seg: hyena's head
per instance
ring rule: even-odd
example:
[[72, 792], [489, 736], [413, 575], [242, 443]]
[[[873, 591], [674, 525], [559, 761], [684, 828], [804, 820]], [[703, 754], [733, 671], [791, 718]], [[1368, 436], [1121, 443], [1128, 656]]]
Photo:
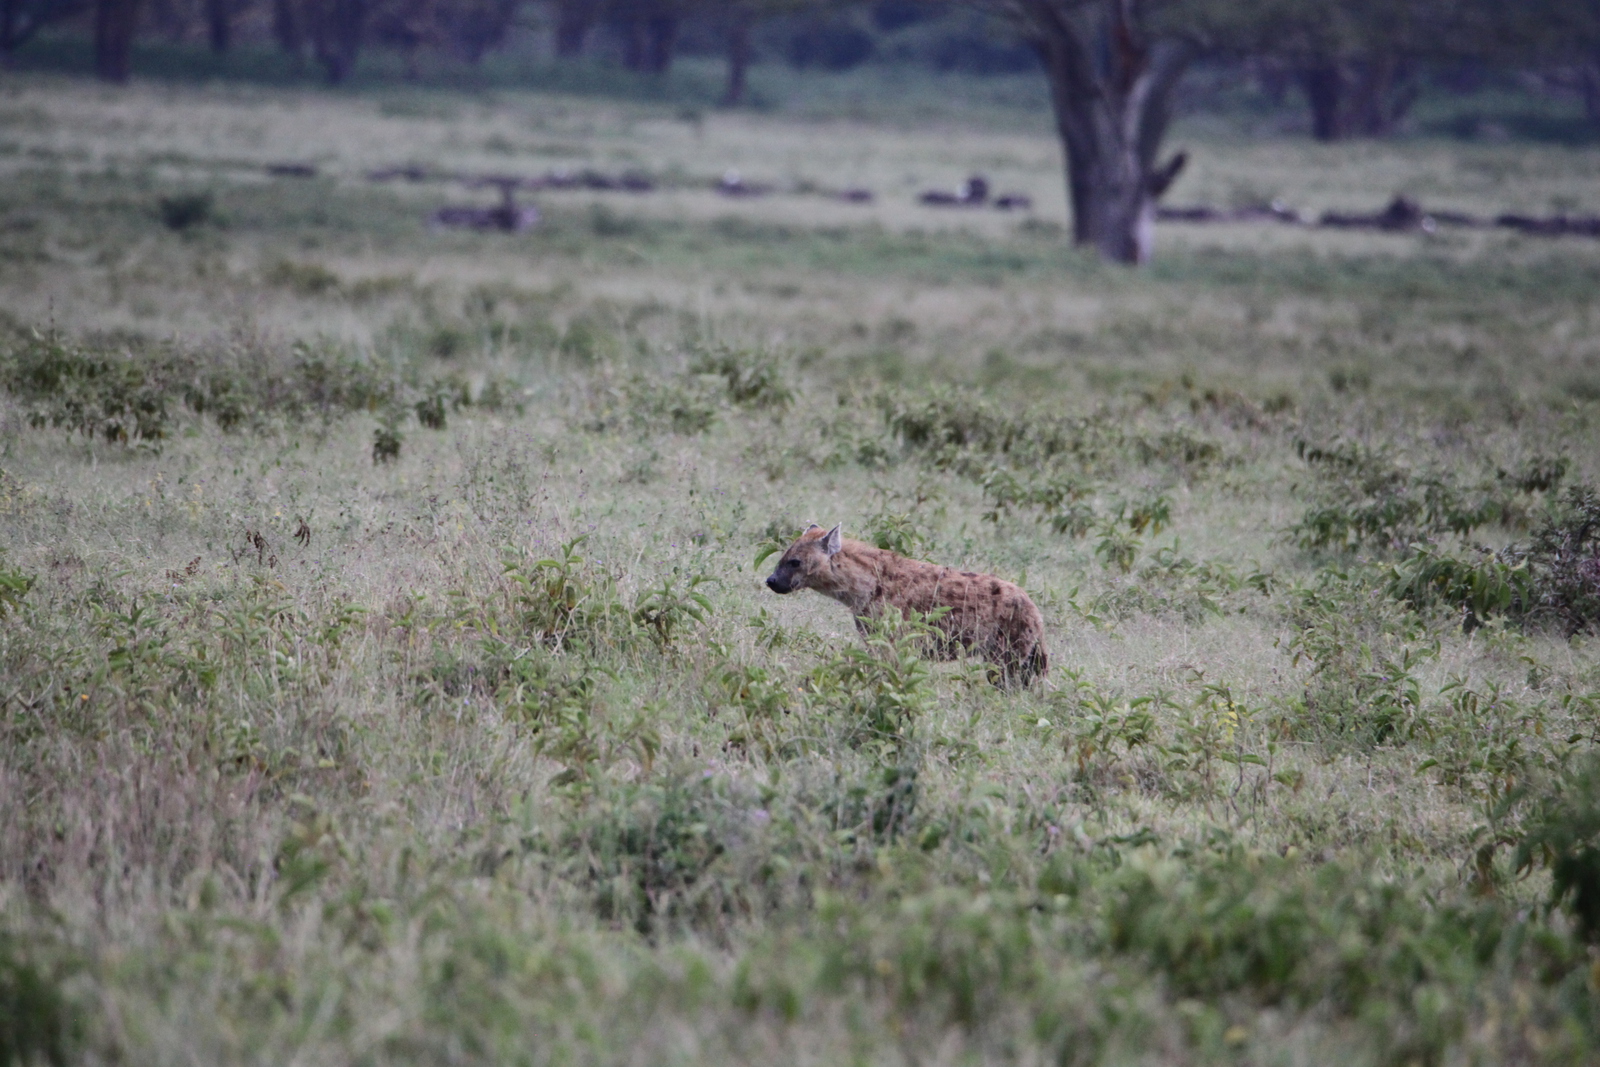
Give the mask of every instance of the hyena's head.
[[766, 585], [775, 593], [786, 594], [813, 586], [830, 568], [830, 559], [842, 549], [842, 534], [840, 524], [828, 531], [813, 523], [796, 541], [785, 550], [771, 575], [766, 580]]

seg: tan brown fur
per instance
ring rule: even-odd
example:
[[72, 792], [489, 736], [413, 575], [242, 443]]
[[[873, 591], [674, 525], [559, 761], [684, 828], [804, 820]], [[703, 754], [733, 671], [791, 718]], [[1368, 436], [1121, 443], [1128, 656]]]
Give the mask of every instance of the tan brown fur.
[[953, 658], [963, 649], [996, 665], [1001, 670], [997, 683], [1026, 685], [1048, 671], [1048, 658], [1043, 639], [1043, 618], [1038, 608], [1019, 586], [999, 578], [910, 559], [862, 542], [842, 537], [839, 527], [826, 531], [814, 524], [785, 550], [766, 584], [777, 594], [812, 589], [849, 607], [859, 628], [893, 610], [901, 616], [947, 609], [933, 624], [946, 637], [928, 651], [937, 658]]

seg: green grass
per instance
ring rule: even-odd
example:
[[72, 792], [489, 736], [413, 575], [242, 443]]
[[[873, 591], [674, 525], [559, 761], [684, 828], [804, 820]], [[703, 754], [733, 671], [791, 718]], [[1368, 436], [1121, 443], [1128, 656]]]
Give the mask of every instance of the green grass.
[[[680, 115], [668, 104], [536, 92], [371, 94], [144, 83], [122, 93], [27, 73], [0, 103], [0, 1061], [426, 1063], [1589, 1063], [1597, 1048], [1593, 754], [1600, 714], [1586, 487], [1597, 483], [1600, 245], [1484, 233], [1435, 237], [1166, 226], [1148, 271], [1113, 270], [1065, 247], [1055, 147], [1043, 133], [956, 118]], [[836, 604], [767, 593], [758, 556], [811, 522], [1025, 585], [1046, 614], [1049, 683], [1003, 693], [977, 664], [924, 662], [913, 632], [860, 635]], [[1476, 212], [1593, 197], [1592, 148], [1427, 140], [1340, 149], [1193, 131], [1195, 199], [1266, 187], [1305, 206], [1375, 204], [1406, 183]], [[427, 213], [480, 195], [450, 183], [372, 185], [363, 172], [397, 162], [533, 174], [558, 165], [646, 170], [658, 193], [540, 193], [541, 226], [519, 236], [430, 231]], [[980, 168], [1037, 196], [1035, 217], [927, 212], [911, 194]], [[731, 165], [781, 191], [735, 203], [705, 187]], [[873, 206], [845, 205], [815, 192], [858, 182], [879, 190]], [[269, 178], [263, 163], [314, 161], [315, 179]]]

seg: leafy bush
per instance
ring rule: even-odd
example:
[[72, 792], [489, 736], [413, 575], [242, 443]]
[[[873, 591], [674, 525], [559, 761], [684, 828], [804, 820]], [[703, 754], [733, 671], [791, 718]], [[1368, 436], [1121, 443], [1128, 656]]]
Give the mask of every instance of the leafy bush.
[[1470, 634], [1493, 615], [1505, 613], [1517, 605], [1527, 603], [1532, 588], [1531, 575], [1526, 564], [1510, 564], [1495, 555], [1485, 553], [1479, 559], [1466, 560], [1447, 555], [1434, 546], [1418, 545], [1409, 557], [1389, 567], [1389, 593], [1417, 610], [1444, 603], [1461, 610], [1463, 629]]
[[1525, 625], [1553, 624], [1568, 636], [1600, 626], [1600, 495], [1592, 486], [1574, 486], [1551, 508], [1528, 542], [1514, 542], [1494, 554], [1483, 549], [1476, 558], [1462, 559], [1429, 545], [1413, 545], [1411, 555], [1390, 567], [1389, 590], [1393, 596], [1418, 609], [1444, 603], [1463, 612], [1463, 626], [1469, 633], [1492, 615], [1505, 615]]
[[19, 608], [23, 599], [33, 587], [36, 578], [8, 566], [0, 559], [0, 618]]
[[169, 402], [176, 388], [176, 369], [170, 360], [140, 360], [132, 354], [95, 351], [67, 343], [57, 335], [32, 332], [7, 353], [2, 366], [5, 387], [25, 403], [29, 423], [35, 427], [53, 426], [123, 445], [158, 442], [169, 433]]
[[714, 926], [721, 917], [745, 909], [747, 888], [737, 880], [712, 877], [719, 858], [753, 830], [747, 813], [756, 806], [732, 793], [726, 783], [690, 767], [663, 775], [651, 784], [611, 786], [593, 797], [562, 843], [562, 852], [577, 858], [594, 895], [594, 906], [603, 920], [628, 924], [643, 935], [680, 925]]
[[683, 581], [678, 573], [673, 573], [640, 595], [634, 605], [632, 615], [634, 622], [648, 633], [659, 647], [666, 648], [673, 644], [681, 631], [690, 623], [703, 623], [712, 610], [711, 600], [697, 589], [701, 586], [718, 580], [700, 572]]
[[1508, 566], [1525, 567], [1529, 574], [1527, 596], [1512, 605], [1532, 620], [1553, 622], [1570, 636], [1600, 626], [1600, 492], [1590, 485], [1572, 486], [1557, 506], [1551, 509], [1526, 546], [1512, 545], [1501, 553]]
[[690, 363], [691, 373], [719, 376], [724, 380], [728, 397], [734, 404], [762, 409], [787, 407], [793, 400], [794, 392], [784, 381], [776, 360], [769, 355], [724, 347], [702, 352]]
[[372, 452], [374, 464], [386, 464], [397, 460], [400, 454], [404, 438], [396, 425], [390, 421], [386, 421], [374, 429]]
[[1551, 872], [1551, 904], [1569, 909], [1586, 941], [1600, 943], [1600, 756], [1590, 753], [1536, 796], [1515, 855], [1517, 869], [1524, 872], [1540, 864]]
[[1426, 640], [1420, 622], [1397, 605], [1381, 585], [1363, 572], [1324, 568], [1313, 584], [1293, 589], [1289, 620], [1295, 631], [1288, 644], [1295, 665], [1310, 664], [1303, 699], [1310, 720], [1302, 724], [1327, 736], [1342, 737], [1364, 746], [1402, 742], [1410, 736], [1423, 702], [1415, 671], [1421, 663], [1438, 657], [1439, 643]]
[[299, 263], [288, 260], [278, 260], [266, 270], [265, 279], [268, 283], [288, 289], [298, 295], [308, 297], [335, 295], [340, 291], [343, 283], [339, 275], [321, 264], [310, 262]]
[[914, 615], [906, 620], [889, 617], [871, 622], [864, 631], [864, 644], [839, 648], [811, 672], [807, 684], [812, 704], [833, 711], [844, 723], [844, 736], [858, 744], [870, 739], [895, 751], [911, 740], [917, 721], [930, 706], [934, 695], [932, 675], [924, 654], [925, 647], [944, 639], [928, 618]]
[[530, 560], [521, 552], [506, 550], [501, 561], [520, 633], [531, 637], [539, 643], [558, 650], [570, 646], [593, 648], [623, 640], [634, 623], [618, 599], [612, 578], [592, 566], [578, 551], [588, 535], [582, 535], [560, 545], [558, 556]]
[[1365, 547], [1399, 549], [1448, 534], [1464, 536], [1487, 524], [1518, 519], [1526, 512], [1525, 496], [1552, 490], [1566, 473], [1566, 459], [1537, 456], [1518, 472], [1501, 471], [1469, 484], [1443, 468], [1416, 470], [1396, 459], [1389, 451], [1350, 441], [1317, 447], [1302, 439], [1296, 442], [1296, 452], [1314, 471], [1313, 501], [1291, 530], [1303, 548], [1349, 550]]
[[70, 1055], [82, 1025], [62, 989], [61, 975], [39, 960], [23, 940], [5, 931], [0, 931], [0, 1064], [22, 1067], [42, 1061], [60, 1067], [71, 1061]]

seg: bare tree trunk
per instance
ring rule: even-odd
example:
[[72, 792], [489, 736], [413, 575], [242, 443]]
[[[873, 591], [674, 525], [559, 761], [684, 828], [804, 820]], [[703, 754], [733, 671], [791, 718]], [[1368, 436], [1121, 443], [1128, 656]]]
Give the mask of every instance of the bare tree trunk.
[[723, 105], [731, 107], [743, 103], [747, 89], [747, 77], [752, 51], [751, 44], [752, 18], [748, 10], [741, 7], [735, 10], [728, 28], [727, 46], [728, 80]]
[[646, 45], [643, 21], [638, 18], [630, 18], [618, 25], [618, 30], [623, 40], [623, 65], [626, 70], [638, 72], [645, 69]]
[[1383, 137], [1393, 133], [1418, 96], [1419, 90], [1408, 65], [1398, 56], [1391, 54], [1378, 54], [1359, 61], [1353, 82], [1347, 126], [1351, 132], [1370, 137]]
[[14, 51], [21, 43], [22, 36], [19, 14], [20, 0], [0, 0], [0, 70], [10, 70], [14, 64]]
[[644, 19], [644, 27], [647, 46], [643, 69], [649, 73], [663, 75], [669, 71], [679, 30], [679, 18], [673, 13], [657, 10]]
[[1312, 135], [1317, 141], [1330, 142], [1342, 139], [1345, 135], [1343, 96], [1344, 76], [1337, 63], [1329, 62], [1300, 69], [1299, 78], [1312, 114]]
[[229, 0], [206, 0], [206, 10], [210, 45], [213, 52], [222, 53], [227, 51], [230, 45], [231, 31], [231, 14]]
[[138, 0], [96, 0], [94, 31], [95, 71], [100, 80], [118, 84], [126, 82], [131, 74], [131, 47], [137, 25]]
[[1581, 66], [1580, 73], [1580, 87], [1584, 102], [1586, 118], [1591, 125], [1600, 127], [1600, 50], [1589, 61]]
[[346, 80], [355, 67], [365, 27], [366, 13], [366, 0], [316, 0], [313, 30], [314, 45], [318, 60], [322, 63], [329, 84], [339, 84]]
[[280, 48], [295, 58], [297, 62], [301, 61], [304, 44], [304, 37], [302, 21], [294, 6], [294, 0], [273, 0], [273, 34]]
[[560, 0], [557, 9], [557, 24], [555, 38], [555, 53], [558, 58], [575, 58], [581, 54], [585, 39], [595, 19], [595, 3], [591, 0]]
[[1380, 137], [1392, 134], [1418, 96], [1419, 89], [1410, 66], [1397, 55], [1381, 53], [1349, 61], [1328, 60], [1301, 68], [1299, 77], [1312, 113], [1312, 132], [1315, 139], [1327, 142], [1342, 140], [1353, 136]]
[[1170, 119], [1173, 90], [1192, 53], [1189, 45], [1175, 41], [1145, 43], [1135, 23], [1132, 0], [1110, 0], [1092, 48], [1084, 30], [1050, 0], [1024, 0], [1024, 8], [1049, 81], [1058, 132], [1064, 145], [1074, 244], [1093, 246], [1104, 259], [1127, 264], [1145, 263], [1151, 254], [1156, 203], [1187, 161], [1181, 152], [1157, 167], [1156, 157]]

